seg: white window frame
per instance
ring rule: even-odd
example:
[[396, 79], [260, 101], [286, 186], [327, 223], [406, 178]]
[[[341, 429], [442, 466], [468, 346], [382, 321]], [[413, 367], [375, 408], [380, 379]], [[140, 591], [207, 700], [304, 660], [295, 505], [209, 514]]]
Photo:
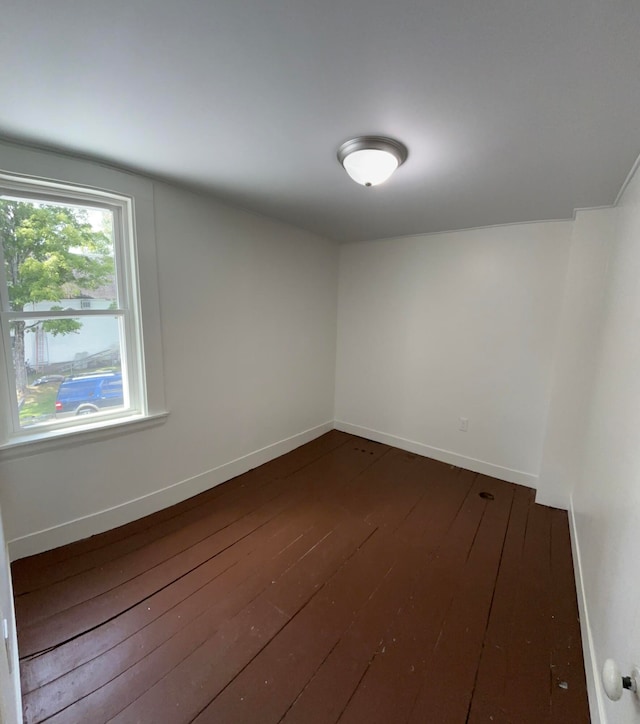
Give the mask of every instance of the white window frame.
[[[0, 345], [6, 373], [0, 383], [4, 387], [0, 399], [5, 398], [9, 404], [4, 405], [3, 433], [0, 448], [32, 441], [36, 442], [62, 436], [68, 433], [87, 431], [150, 417], [145, 369], [145, 353], [143, 340], [134, 205], [134, 197], [96, 188], [0, 171], [0, 194], [26, 199], [108, 209], [114, 214], [114, 246], [118, 307], [110, 310], [78, 309], [49, 312], [42, 311], [24, 312], [10, 309], [3, 251], [0, 243]], [[102, 411], [94, 416], [53, 421], [24, 428], [20, 427], [15, 391], [15, 379], [10, 336], [10, 322], [19, 319], [53, 319], [94, 317], [103, 315], [118, 317], [120, 321], [122, 346], [121, 355], [126, 402], [128, 389], [128, 405], [125, 410]]]

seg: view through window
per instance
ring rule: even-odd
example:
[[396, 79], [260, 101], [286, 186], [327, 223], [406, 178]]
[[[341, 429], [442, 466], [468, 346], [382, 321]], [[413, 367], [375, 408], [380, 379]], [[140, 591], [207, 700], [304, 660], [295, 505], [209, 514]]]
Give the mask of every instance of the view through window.
[[75, 192], [72, 199], [50, 189], [5, 188], [0, 195], [0, 229], [3, 263], [0, 272], [0, 295], [2, 303], [2, 331], [10, 397], [15, 403], [10, 424], [14, 433], [40, 428], [64, 427], [88, 421], [89, 414], [99, 419], [130, 414], [141, 410], [139, 334], [137, 330], [130, 230], [127, 221], [130, 216], [126, 200]]

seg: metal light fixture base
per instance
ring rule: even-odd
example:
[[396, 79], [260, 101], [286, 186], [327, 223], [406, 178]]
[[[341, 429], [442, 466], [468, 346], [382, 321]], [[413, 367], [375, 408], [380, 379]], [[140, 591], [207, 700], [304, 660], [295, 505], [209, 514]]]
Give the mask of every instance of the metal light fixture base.
[[385, 151], [395, 156], [398, 161], [398, 166], [402, 165], [406, 160], [408, 156], [408, 151], [406, 146], [400, 142], [391, 138], [380, 136], [359, 136], [347, 141], [340, 146], [337, 153], [338, 160], [343, 166], [344, 159], [352, 153], [362, 150], [376, 150]]

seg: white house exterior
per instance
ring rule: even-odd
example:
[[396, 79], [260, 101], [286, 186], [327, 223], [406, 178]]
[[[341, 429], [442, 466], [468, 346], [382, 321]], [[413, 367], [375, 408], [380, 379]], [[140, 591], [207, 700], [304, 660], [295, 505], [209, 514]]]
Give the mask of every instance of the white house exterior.
[[[28, 332], [25, 336], [25, 358], [28, 365], [38, 371], [43, 371], [51, 367], [67, 363], [75, 369], [81, 369], [92, 366], [91, 361], [99, 356], [102, 363], [117, 364], [120, 358], [120, 331], [117, 317], [105, 316], [84, 316], [80, 319], [82, 326], [78, 332], [54, 335], [44, 329], [39, 325]], [[86, 298], [64, 299], [54, 303], [47, 301], [26, 305], [24, 311], [49, 311], [54, 307], [61, 307], [66, 310], [75, 309], [84, 311], [109, 309], [113, 302], [109, 299]]]

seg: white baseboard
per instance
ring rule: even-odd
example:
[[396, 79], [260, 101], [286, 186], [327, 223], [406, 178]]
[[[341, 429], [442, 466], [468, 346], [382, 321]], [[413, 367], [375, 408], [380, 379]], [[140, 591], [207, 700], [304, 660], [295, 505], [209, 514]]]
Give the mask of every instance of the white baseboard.
[[537, 488], [538, 475], [512, 469], [469, 457], [414, 441], [409, 440], [386, 433], [345, 422], [336, 420], [335, 429], [382, 443], [459, 467], [510, 482], [525, 485], [532, 488]]
[[333, 429], [335, 424], [331, 421], [302, 432], [204, 472], [198, 475], [113, 507], [8, 541], [10, 559], [14, 560], [41, 552], [112, 529], [170, 506], [211, 488], [290, 451], [308, 442]]
[[598, 667], [585, 592], [579, 541], [572, 496], [570, 497], [569, 506], [569, 515], [572, 551], [573, 557], [581, 632], [586, 677], [587, 689], [592, 724], [607, 724], [600, 674]]

